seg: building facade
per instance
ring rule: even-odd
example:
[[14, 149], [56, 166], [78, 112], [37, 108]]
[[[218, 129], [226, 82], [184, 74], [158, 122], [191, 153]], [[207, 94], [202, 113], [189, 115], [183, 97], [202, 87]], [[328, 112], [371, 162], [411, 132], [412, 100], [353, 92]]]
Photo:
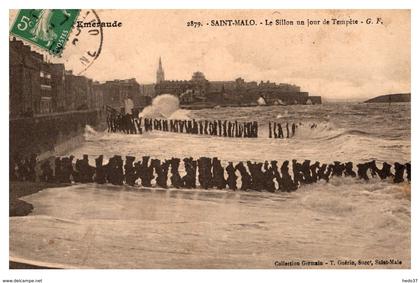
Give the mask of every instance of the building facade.
[[140, 92], [142, 96], [147, 96], [152, 98], [156, 96], [155, 88], [156, 84], [152, 83], [153, 84], [141, 84], [140, 87]]
[[51, 83], [52, 91], [52, 108], [54, 112], [63, 112], [67, 110], [66, 108], [65, 99], [65, 68], [64, 64], [50, 64]]
[[178, 81], [163, 81], [156, 84], [155, 89], [156, 95], [167, 94], [172, 94], [178, 96], [182, 104], [190, 104], [200, 102], [206, 102], [219, 105], [228, 104], [236, 105], [255, 104], [259, 97], [263, 96], [265, 100], [268, 104], [321, 104], [321, 97], [309, 96], [308, 92], [302, 92], [299, 86], [283, 83], [276, 83], [268, 81], [258, 83], [254, 81], [248, 82], [241, 78], [231, 81], [208, 81], [205, 77], [203, 73], [196, 71], [190, 80]]
[[43, 63], [43, 57], [42, 55], [31, 50], [29, 46], [25, 45], [20, 41], [14, 39], [9, 42], [9, 74], [10, 96], [10, 116], [29, 116], [40, 112], [41, 90], [41, 67]]
[[66, 109], [67, 111], [84, 110], [91, 109], [92, 103], [91, 104], [93, 93], [93, 81], [85, 76], [81, 76], [75, 75], [70, 71], [65, 71], [65, 93]]
[[[300, 87], [296, 85], [284, 83], [278, 83], [267, 81], [258, 83], [254, 81], [248, 82], [241, 78], [231, 81], [208, 81], [203, 73], [198, 71], [194, 72], [190, 80], [165, 80], [161, 58], [159, 58], [158, 68], [156, 72], [156, 85], [154, 85], [154, 95], [171, 94], [179, 97], [181, 104], [206, 103], [210, 103], [218, 105], [227, 104], [241, 105], [246, 104], [248, 105], [257, 103], [257, 100], [262, 96], [268, 104], [321, 104], [321, 97], [317, 96], [309, 96], [308, 92], [302, 92]], [[146, 92], [146, 88], [143, 88], [143, 92]], [[147, 91], [151, 93], [150, 87]]]
[[70, 71], [66, 70], [64, 64], [58, 64], [46, 62], [43, 55], [31, 50], [30, 46], [26, 45], [22, 42], [13, 38], [9, 43], [9, 60], [10, 64], [9, 69], [10, 99], [10, 117], [16, 117], [40, 115], [52, 113], [78, 110], [95, 109], [99, 109], [103, 107], [102, 92], [95, 88], [92, 80], [84, 76], [79, 76], [74, 74]]
[[144, 94], [144, 90], [136, 80], [135, 78], [130, 78], [132, 79], [107, 81], [99, 86], [102, 92], [103, 101], [104, 105], [107, 105], [113, 108], [121, 111], [124, 107], [124, 102], [126, 98], [132, 99], [134, 104], [134, 109], [139, 109], [143, 108], [151, 103], [152, 97]]
[[197, 71], [197, 72], [193, 73], [191, 80], [175, 81], [163, 81], [156, 84], [155, 89], [156, 95], [167, 94], [171, 94], [175, 95], [179, 97], [183, 96], [185, 94], [192, 95], [196, 98], [194, 99], [202, 101], [207, 99], [206, 95], [209, 93], [210, 85], [209, 81], [205, 77], [203, 73]]

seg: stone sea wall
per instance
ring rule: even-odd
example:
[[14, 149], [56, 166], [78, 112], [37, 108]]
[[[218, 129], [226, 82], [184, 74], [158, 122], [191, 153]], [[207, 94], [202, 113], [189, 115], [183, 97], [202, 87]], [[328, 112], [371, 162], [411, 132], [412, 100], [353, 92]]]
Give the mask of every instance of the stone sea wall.
[[52, 154], [63, 153], [73, 148], [83, 140], [83, 134], [86, 125], [97, 127], [101, 127], [104, 123], [105, 119], [103, 113], [99, 110], [85, 110], [83, 111], [76, 111], [43, 115], [32, 117], [18, 118], [9, 120], [9, 134], [10, 156], [26, 156], [35, 153], [42, 159], [43, 156], [47, 157]]

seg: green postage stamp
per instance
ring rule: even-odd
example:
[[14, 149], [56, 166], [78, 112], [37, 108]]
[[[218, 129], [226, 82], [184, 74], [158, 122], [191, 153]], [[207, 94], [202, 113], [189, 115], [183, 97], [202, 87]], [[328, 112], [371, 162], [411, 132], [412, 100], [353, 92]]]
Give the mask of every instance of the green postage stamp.
[[11, 30], [11, 34], [19, 37], [55, 55], [60, 55], [66, 43], [72, 28], [79, 14], [80, 10], [76, 9], [23, 9], [19, 11]]

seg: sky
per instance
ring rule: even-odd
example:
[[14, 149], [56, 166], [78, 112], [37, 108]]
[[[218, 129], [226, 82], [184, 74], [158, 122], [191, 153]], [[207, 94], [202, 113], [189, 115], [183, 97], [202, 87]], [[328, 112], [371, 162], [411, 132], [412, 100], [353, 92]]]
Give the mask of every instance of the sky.
[[[104, 28], [102, 50], [100, 55], [84, 74], [89, 77], [99, 81], [134, 78], [141, 84], [155, 82], [159, 56], [161, 57], [166, 78], [170, 80], [188, 80], [195, 71], [202, 71], [208, 80], [232, 80], [241, 77], [248, 81], [271, 81], [279, 83], [291, 83], [301, 86], [302, 91], [307, 91], [312, 95], [319, 95], [328, 100], [360, 100], [388, 93], [410, 92], [410, 10], [95, 10], [102, 21], [122, 21], [122, 28]], [[258, 24], [267, 20], [285, 19], [290, 20], [330, 20], [334, 18], [346, 20], [354, 19], [365, 22], [368, 17], [376, 20], [377, 16], [382, 19], [383, 24], [333, 25], [289, 26], [279, 25], [267, 26]], [[222, 19], [254, 19], [258, 25], [243, 27], [214, 27], [205, 25], [212, 20]], [[74, 47], [65, 48], [62, 59], [50, 59], [54, 61], [65, 62], [67, 69], [80, 70], [79, 52]], [[187, 21], [200, 21], [205, 26], [198, 28], [187, 27]], [[90, 43], [89, 39], [84, 44], [95, 46], [95, 42]]]

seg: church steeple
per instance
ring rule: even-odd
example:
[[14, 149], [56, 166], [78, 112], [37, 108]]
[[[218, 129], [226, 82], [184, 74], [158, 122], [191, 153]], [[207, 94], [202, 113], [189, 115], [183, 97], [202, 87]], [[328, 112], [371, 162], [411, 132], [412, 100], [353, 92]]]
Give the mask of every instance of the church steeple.
[[165, 80], [165, 78], [164, 71], [162, 66], [161, 57], [159, 57], [159, 62], [158, 69], [156, 73], [156, 83], [159, 83]]

